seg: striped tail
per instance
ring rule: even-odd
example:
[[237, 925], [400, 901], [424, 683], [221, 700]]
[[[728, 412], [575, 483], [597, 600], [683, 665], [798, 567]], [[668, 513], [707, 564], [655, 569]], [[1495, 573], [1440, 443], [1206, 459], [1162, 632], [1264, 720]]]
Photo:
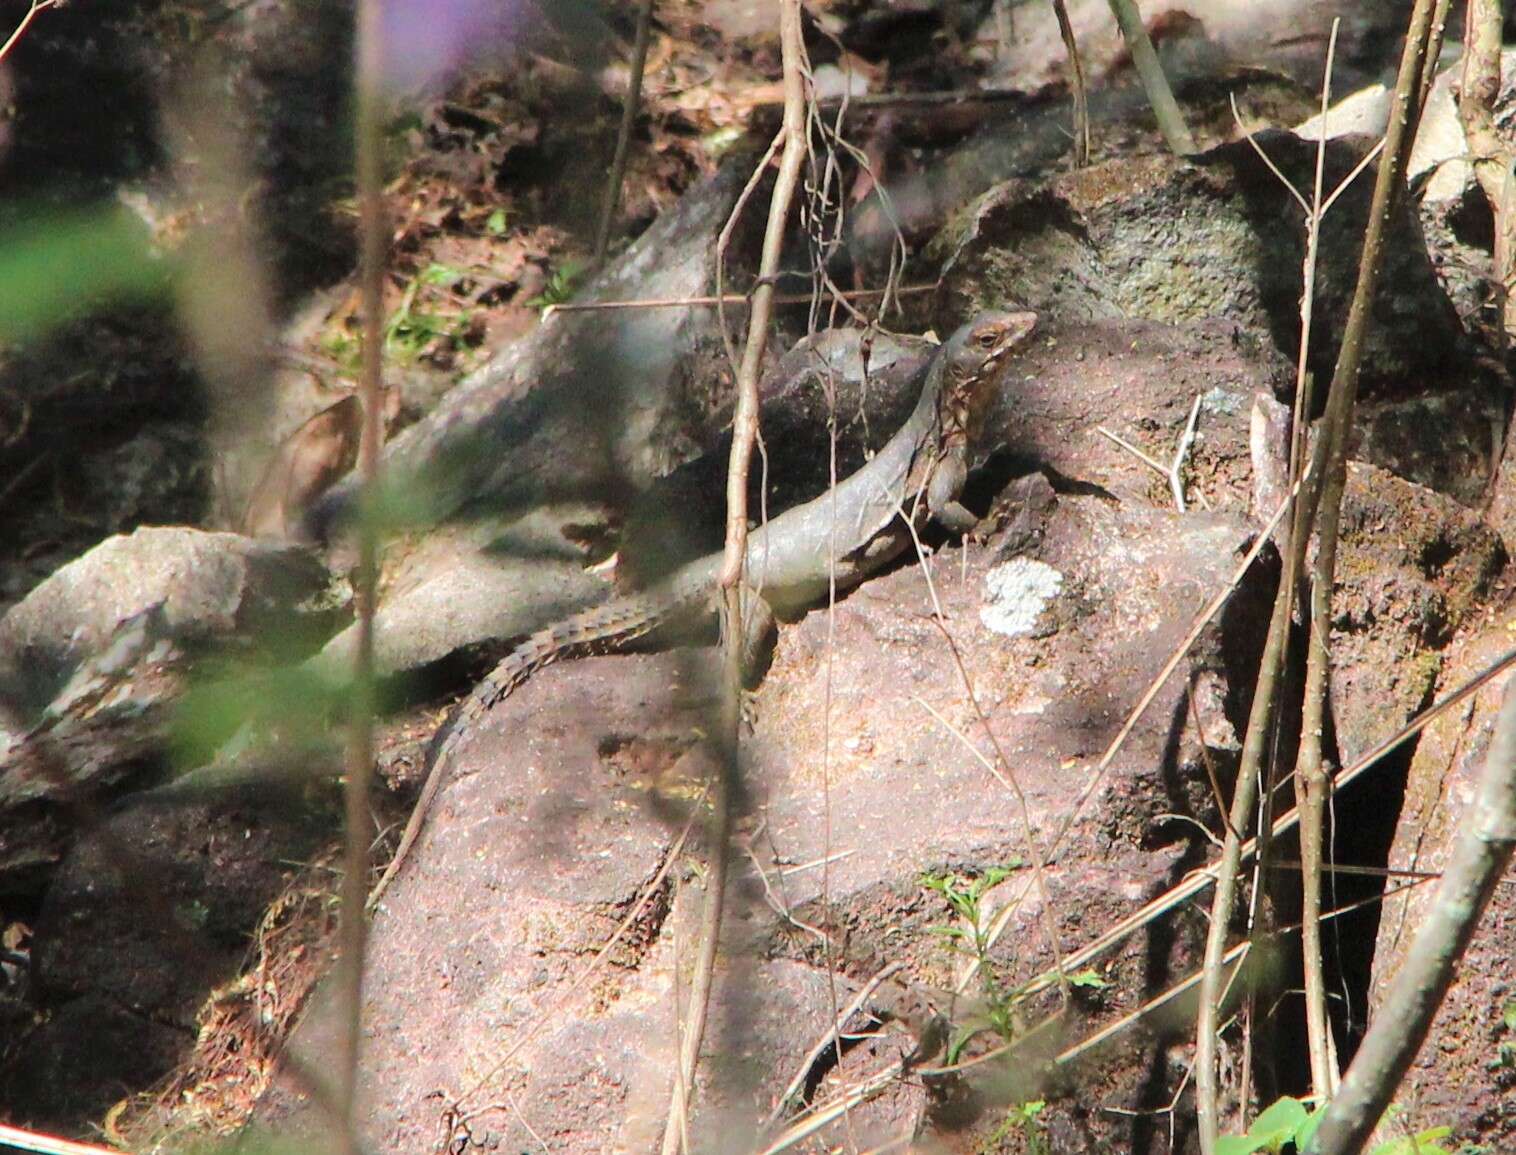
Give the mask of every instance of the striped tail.
[[605, 605], [576, 614], [531, 635], [506, 656], [444, 722], [430, 743], [423, 787], [393, 857], [366, 903], [371, 912], [408, 856], [444, 778], [442, 770], [463, 735], [478, 720], [541, 669], [562, 658], [613, 651], [648, 634], [709, 595], [710, 583], [698, 574], [687, 580], [674, 582], [644, 594], [616, 598]]

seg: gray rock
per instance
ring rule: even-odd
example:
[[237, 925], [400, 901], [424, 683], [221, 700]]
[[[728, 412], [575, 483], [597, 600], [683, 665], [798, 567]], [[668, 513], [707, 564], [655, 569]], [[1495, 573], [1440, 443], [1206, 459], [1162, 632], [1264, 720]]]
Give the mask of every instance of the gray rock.
[[1508, 559], [1501, 541], [1474, 513], [1452, 500], [1375, 467], [1351, 462], [1344, 499], [1333, 604], [1331, 696], [1340, 756], [1348, 763], [1394, 733], [1428, 703], [1440, 671], [1444, 650], [1457, 630], [1484, 608]]
[[110, 540], [59, 570], [0, 620], [0, 653], [6, 715], [0, 722], [0, 875], [13, 886], [32, 879], [61, 857], [71, 840], [72, 807], [86, 805], [138, 769], [160, 762], [166, 750], [170, 713], [185, 691], [196, 659], [217, 645], [292, 639], [329, 628], [328, 615], [316, 602], [327, 581], [325, 570], [304, 550], [185, 528], [147, 528]]
[[[376, 1151], [409, 1151], [435, 1139], [442, 1109], [433, 1088], [466, 1086], [527, 1028], [553, 1007], [546, 1026], [501, 1074], [529, 1124], [558, 1151], [647, 1146], [666, 1102], [673, 1018], [665, 1012], [676, 954], [685, 966], [694, 947], [697, 887], [673, 907], [659, 894], [603, 965], [594, 986], [560, 1007], [558, 1000], [656, 872], [708, 771], [715, 666], [709, 653], [594, 658], [548, 668], [500, 705], [464, 738], [417, 848], [374, 921], [366, 1023], [364, 1136]], [[1023, 820], [1011, 795], [917, 700], [929, 702], [988, 754], [950, 654], [926, 616], [933, 602], [915, 566], [870, 582], [837, 607], [834, 633], [819, 611], [783, 633], [773, 667], [755, 701], [756, 725], [743, 770], [746, 798], [764, 803], [764, 836], [752, 844], [763, 878], [737, 860], [694, 1133], [749, 1135], [827, 1024], [831, 999], [819, 942], [807, 927], [835, 918], [840, 1001], [888, 960], [902, 960], [912, 980], [937, 988], [953, 983], [956, 960], [932, 928], [952, 921], [948, 907], [918, 885], [922, 870], [976, 872], [1027, 857]], [[1090, 779], [1091, 765], [1204, 600], [1224, 582], [1250, 533], [1245, 518], [1116, 508], [1098, 497], [1061, 497], [1049, 511], [1035, 560], [1062, 575], [1045, 608], [1052, 630], [1008, 638], [981, 620], [991, 553], [974, 558], [962, 583], [954, 554], [933, 562], [936, 590], [983, 706], [1026, 796], [1041, 847]], [[1044, 933], [1049, 919], [1068, 951], [1171, 880], [1194, 836], [1170, 814], [1215, 820], [1203, 757], [1226, 768], [1237, 747], [1228, 669], [1255, 661], [1268, 582], [1255, 575], [1191, 661], [1191, 676], [1168, 684], [1058, 853], [1048, 908], [1018, 870], [995, 901], [1023, 900], [994, 954], [1011, 983], [1052, 961]], [[1069, 1040], [1148, 997], [1195, 962], [1203, 927], [1197, 922], [1122, 946], [1101, 970], [1113, 987], [1070, 1014]], [[1151, 1046], [1131, 1042], [1111, 1058], [1104, 1101], [1131, 1108], [1171, 1093], [1148, 1085], [1155, 1067]], [[899, 1134], [936, 1110], [931, 1096], [905, 1086], [859, 1112], [869, 1134]], [[1059, 1133], [1088, 1129], [1120, 1141], [1128, 1125], [1093, 1104], [1049, 1107]], [[297, 1134], [316, 1125], [313, 1111], [288, 1084], [264, 1104], [264, 1122]], [[296, 1049], [319, 1066], [332, 1038], [329, 1014], [318, 1010], [297, 1033]], [[884, 1063], [909, 1037], [895, 1034], [849, 1053], [848, 1074]], [[526, 1131], [510, 1110], [472, 1123], [513, 1144]], [[833, 842], [826, 844], [817, 788], [823, 767], [830, 777]], [[829, 864], [829, 908], [822, 903], [820, 857], [845, 852]], [[819, 711], [829, 675], [833, 704], [829, 740]], [[1186, 704], [1193, 683], [1200, 728]]]
[[[1516, 891], [1506, 884], [1497, 887], [1423, 1046], [1413, 1061], [1396, 1099], [1405, 1105], [1407, 1132], [1444, 1124], [1453, 1127], [1452, 1142], [1494, 1152], [1516, 1149], [1516, 1081], [1508, 1055], [1516, 1040], [1510, 1018], [1513, 1001], [1511, 959], [1516, 953]], [[1437, 872], [1445, 867], [1454, 842], [1471, 816], [1471, 803], [1488, 754], [1494, 720], [1509, 682], [1509, 673], [1481, 689], [1471, 702], [1444, 714], [1426, 729], [1415, 749], [1387, 866], [1394, 870]], [[1380, 1006], [1430, 905], [1437, 899], [1439, 883], [1416, 886], [1392, 883], [1380, 919], [1373, 969], [1370, 1014]], [[1502, 619], [1467, 633], [1454, 643], [1438, 686], [1438, 696], [1451, 692], [1510, 651], [1510, 635]], [[1360, 790], [1375, 790], [1372, 781], [1348, 789], [1339, 805], [1352, 805]]]
[[[1237, 141], [1183, 161], [1168, 155], [1117, 159], [1040, 182], [1012, 181], [987, 193], [933, 244], [946, 260], [942, 306], [950, 316], [965, 315], [984, 303], [1013, 299], [1070, 324], [1115, 316], [1172, 322], [1221, 317], [1293, 361], [1298, 345], [1304, 228], [1292, 198], [1246, 142]], [[1415, 213], [1404, 205], [1391, 223], [1386, 242], [1386, 263], [1365, 348], [1362, 378], [1366, 395], [1392, 383], [1400, 392], [1416, 380], [1442, 381], [1468, 357], [1460, 323], [1434, 272]], [[1317, 297], [1309, 364], [1319, 381], [1330, 380], [1347, 308], [1357, 281], [1358, 259], [1372, 185], [1360, 179], [1344, 193], [1323, 223], [1316, 284]], [[1298, 187], [1309, 187], [1314, 169], [1314, 147], [1287, 133], [1261, 133], [1257, 141]], [[1333, 187], [1362, 156], [1357, 145], [1334, 141], [1327, 149], [1327, 185]]]
[[57, 571], [0, 620], [0, 686], [13, 705], [38, 707], [48, 702], [79, 666], [101, 653], [122, 622], [160, 603], [167, 635], [180, 644], [194, 644], [241, 633], [249, 635], [286, 625], [297, 606], [320, 593], [326, 581], [325, 569], [304, 549], [260, 542], [234, 534], [207, 532], [186, 527], [144, 527], [128, 535], [114, 536]]
[[[440, 521], [470, 503], [487, 509], [529, 506], [550, 498], [581, 498], [642, 486], [694, 454], [703, 419], [729, 391], [715, 309], [689, 307], [555, 313], [449, 392], [427, 417], [398, 436], [385, 450], [384, 471], [401, 486], [427, 490], [427, 515]], [[717, 237], [749, 172], [749, 162], [738, 158], [690, 191], [576, 297], [576, 303], [697, 296], [711, 292]], [[312, 513], [312, 527], [323, 533], [354, 499], [357, 484], [352, 479], [336, 486]], [[745, 232], [729, 251], [728, 290], [741, 275]]]

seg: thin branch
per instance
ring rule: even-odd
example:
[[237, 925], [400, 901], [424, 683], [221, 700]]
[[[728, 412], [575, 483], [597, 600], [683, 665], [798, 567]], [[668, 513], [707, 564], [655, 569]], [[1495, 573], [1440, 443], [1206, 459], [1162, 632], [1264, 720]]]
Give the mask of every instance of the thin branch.
[[[724, 294], [687, 297], [585, 302], [573, 302], [551, 305], [543, 309], [543, 320], [554, 313], [725, 305], [730, 304], [744, 305], [751, 302], [751, 294]], [[890, 291], [886, 289], [866, 289], [847, 291], [839, 290], [836, 295], [847, 300], [870, 300], [885, 296]], [[938, 291], [938, 284], [924, 284], [899, 287], [893, 291], [898, 295], [908, 295], [932, 293]], [[806, 304], [811, 302], [813, 294], [775, 294], [773, 304]]]
[[[1335, 569], [1346, 475], [1347, 446], [1354, 413], [1362, 336], [1370, 323], [1374, 287], [1381, 263], [1378, 250], [1402, 180], [1399, 174], [1412, 145], [1422, 109], [1412, 103], [1423, 88], [1421, 75], [1412, 71], [1406, 93], [1405, 129], [1402, 139], [1390, 144], [1395, 122], [1386, 134], [1386, 161], [1381, 165], [1380, 184], [1388, 181], [1379, 215], [1371, 215], [1359, 277], [1370, 282], [1367, 294], [1354, 298], [1328, 401], [1328, 420], [1322, 434], [1328, 456], [1317, 523], [1317, 547], [1311, 579], [1310, 626], [1301, 727], [1302, 739], [1295, 772], [1301, 793], [1301, 855], [1308, 868], [1302, 875], [1304, 924], [1302, 942], [1305, 954], [1306, 1002], [1313, 1089], [1322, 1102], [1336, 1093], [1338, 1070], [1328, 1015], [1319, 924], [1327, 781], [1322, 740], [1326, 722], [1331, 665], [1330, 644]], [[1429, 11], [1418, 66], [1423, 73], [1434, 67], [1440, 33]], [[1380, 188], [1376, 183], [1375, 200], [1380, 201]]]
[[1182, 157], [1196, 152], [1195, 145], [1163, 71], [1135, 0], [1109, 0], [1109, 5], [1115, 16], [1128, 50], [1148, 98], [1160, 131], [1171, 150]]
[[1189, 416], [1170, 464], [1165, 465], [1139, 448], [1103, 426], [1097, 426], [1096, 431], [1137, 458], [1167, 481], [1178, 512], [1183, 513], [1187, 511], [1183, 490], [1183, 467], [1196, 436], [1196, 429], [1202, 398], [1197, 396], [1192, 406]]
[[[1373, 196], [1357, 282], [1328, 402], [1325, 428], [1315, 447], [1294, 522], [1280, 597], [1276, 601], [1248, 725], [1231, 814], [1234, 829], [1245, 826], [1257, 796], [1264, 751], [1271, 731], [1290, 622], [1285, 600], [1304, 557], [1306, 529], [1326, 495], [1328, 463], [1341, 462], [1341, 444], [1351, 421], [1361, 355], [1370, 309], [1376, 295], [1384, 230], [1402, 183], [1401, 174], [1420, 112], [1413, 104], [1434, 32], [1431, 26], [1432, 0], [1417, 0], [1411, 19], [1383, 155]], [[1214, 1155], [1219, 1137], [1219, 1091], [1216, 1055], [1222, 959], [1226, 952], [1240, 859], [1238, 838], [1229, 835], [1221, 859], [1208, 932], [1197, 1029], [1196, 1070], [1197, 1115], [1202, 1153]]]
[[[1326, 987], [1320, 925], [1321, 869], [1326, 768], [1321, 759], [1322, 718], [1310, 715], [1308, 693], [1296, 770], [1300, 791], [1302, 883], [1302, 947], [1308, 1052], [1314, 1092], [1322, 1102], [1335, 1092], [1338, 1074], [1335, 1044], [1327, 1014]], [[1297, 364], [1297, 395], [1291, 451], [1292, 469], [1304, 456], [1306, 443], [1305, 430], [1310, 417], [1312, 382], [1306, 367], [1312, 315], [1323, 197], [1326, 132], [1318, 138], [1311, 212], [1308, 221], [1307, 253], [1301, 309], [1302, 335]], [[1334, 20], [1328, 46], [1321, 101], [1323, 125], [1329, 108], [1335, 50], [1340, 20]], [[1269, 865], [1261, 854], [1259, 867]]]
[[890, 1087], [904, 1073], [904, 1059], [896, 1059], [880, 1070], [843, 1090], [825, 1104], [813, 1108], [798, 1119], [771, 1143], [760, 1151], [757, 1155], [776, 1155], [795, 1146], [857, 1106]]
[[62, 0], [33, 0], [30, 8], [17, 27], [0, 46], [0, 62], [6, 58], [28, 29], [36, 17], [42, 12], [59, 6]]
[[[768, 216], [745, 348], [736, 381], [737, 398], [727, 484], [727, 516], [725, 553], [719, 583], [723, 593], [723, 687], [719, 741], [722, 747], [716, 786], [699, 950], [691, 985], [688, 1016], [662, 1152], [671, 1155], [681, 1149], [686, 1113], [682, 1088], [692, 1088], [713, 984], [725, 888], [740, 727], [744, 645], [743, 578], [747, 548], [748, 514], [747, 490], [752, 454], [758, 435], [758, 378], [772, 314], [775, 278], [778, 273], [786, 226], [806, 148], [805, 122], [806, 94], [802, 65], [804, 51], [799, 0], [780, 0], [780, 35], [785, 95], [784, 146]], [[722, 235], [730, 236], [731, 221]]]
[[1182, 475], [1184, 465], [1195, 438], [1202, 397], [1197, 395], [1191, 409], [1186, 426], [1175, 452], [1172, 464], [1167, 474], [1178, 513], [1186, 513]]
[[1090, 158], [1090, 129], [1086, 81], [1073, 29], [1064, 0], [1051, 0], [1067, 56], [1067, 80], [1073, 105], [1073, 168], [1078, 169], [1088, 166]]
[[1497, 127], [1494, 109], [1501, 87], [1504, 6], [1501, 0], [1469, 0], [1466, 11], [1463, 67], [1457, 111], [1473, 162], [1473, 169], [1493, 218], [1492, 283], [1495, 287], [1497, 347], [1503, 352], [1516, 325], [1516, 304], [1508, 290], [1512, 269], [1513, 244], [1516, 240], [1516, 224], [1509, 210], [1513, 155]]
[[[718, 237], [715, 254], [715, 302], [723, 344], [734, 379], [739, 374], [739, 363], [725, 309], [727, 295], [724, 290], [726, 254], [735, 230], [746, 209], [747, 203], [759, 186], [771, 162], [786, 140], [788, 131], [782, 126], [763, 155], [738, 197], [732, 210]], [[761, 282], [759, 282], [749, 296], [743, 297], [744, 301], [752, 301]]]
[[360, 0], [358, 11], [356, 78], [356, 171], [360, 220], [360, 289], [363, 313], [360, 392], [363, 408], [358, 467], [365, 509], [358, 521], [358, 562], [353, 584], [358, 616], [346, 760], [345, 803], [345, 844], [337, 988], [343, 1034], [337, 1064], [338, 1100], [344, 1124], [340, 1141], [347, 1155], [358, 1155], [356, 1103], [362, 1032], [363, 978], [367, 933], [366, 903], [372, 823], [369, 802], [373, 770], [374, 658], [374, 622], [378, 560], [378, 528], [374, 503], [378, 496], [379, 458], [382, 436], [383, 284], [387, 237], [382, 182], [382, 130], [379, 105], [382, 74], [381, 12], [378, 0]]
[[627, 89], [623, 104], [623, 114], [601, 210], [593, 254], [593, 265], [597, 268], [604, 264], [612, 227], [621, 196], [631, 137], [639, 111], [644, 70], [650, 38], [654, 0], [643, 0], [639, 15]]
[[1466, 818], [1433, 903], [1381, 1005], [1380, 1010], [1307, 1150], [1308, 1155], [1343, 1155], [1362, 1150], [1420, 1048], [1449, 989], [1457, 963], [1467, 949], [1480, 918], [1516, 848], [1516, 686], [1507, 686], [1474, 804]]
[[836, 1045], [838, 1033], [849, 1018], [859, 1011], [878, 987], [904, 965], [897, 960], [885, 965], [868, 980], [851, 1001], [834, 1015], [833, 1022], [803, 1058], [792, 1078], [778, 1097], [774, 1107], [759, 1128], [760, 1133], [767, 1131], [777, 1123], [788, 1106], [796, 1100], [820, 1057], [827, 1047]]
[[1167, 479], [1169, 472], [1169, 468], [1139, 448], [1103, 426], [1096, 426], [1096, 432], [1102, 435], [1143, 462], [1161, 476]]

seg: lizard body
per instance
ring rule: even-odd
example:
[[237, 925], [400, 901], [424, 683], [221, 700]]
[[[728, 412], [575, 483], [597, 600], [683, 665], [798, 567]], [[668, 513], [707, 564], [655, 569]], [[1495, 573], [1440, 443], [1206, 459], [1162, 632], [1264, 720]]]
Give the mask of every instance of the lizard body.
[[[867, 464], [828, 492], [773, 519], [749, 536], [743, 580], [758, 596], [749, 599], [750, 617], [771, 625], [773, 612], [792, 613], [824, 599], [834, 577], [839, 590], [853, 587], [897, 557], [911, 542], [911, 529], [899, 521], [902, 512], [918, 526], [931, 519], [953, 532], [966, 533], [977, 519], [959, 503], [969, 461], [995, 391], [996, 370], [1005, 358], [1028, 342], [1037, 318], [1031, 312], [982, 312], [939, 347], [923, 370], [920, 397], [909, 419]], [[441, 768], [467, 727], [544, 666], [560, 659], [617, 649], [673, 621], [715, 612], [723, 557], [719, 552], [689, 563], [646, 592], [616, 598], [533, 633], [502, 660], [440, 728], [432, 743], [424, 785], [394, 856], [369, 899], [375, 904], [406, 859], [442, 780]]]

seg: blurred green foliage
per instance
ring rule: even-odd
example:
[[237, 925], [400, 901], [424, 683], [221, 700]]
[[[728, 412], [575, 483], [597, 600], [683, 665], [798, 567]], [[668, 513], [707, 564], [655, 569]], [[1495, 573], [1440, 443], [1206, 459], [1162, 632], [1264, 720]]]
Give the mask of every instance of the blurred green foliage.
[[175, 263], [155, 251], [145, 224], [123, 208], [108, 206], [66, 211], [22, 211], [0, 231], [0, 341], [14, 342], [42, 334], [49, 328], [105, 304], [144, 300], [169, 293]]

